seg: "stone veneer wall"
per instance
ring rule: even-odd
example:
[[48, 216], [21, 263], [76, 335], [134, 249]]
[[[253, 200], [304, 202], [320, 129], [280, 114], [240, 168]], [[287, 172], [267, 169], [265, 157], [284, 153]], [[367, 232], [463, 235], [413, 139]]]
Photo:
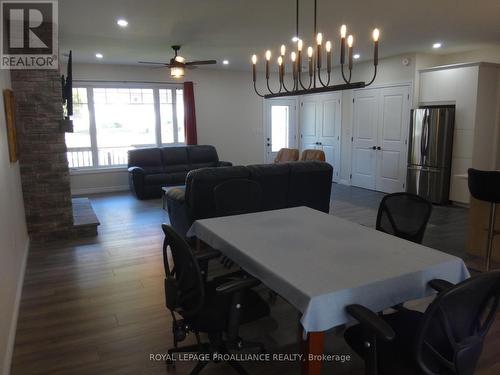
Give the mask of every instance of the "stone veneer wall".
[[12, 70], [11, 75], [12, 86], [16, 103], [16, 120], [20, 167], [22, 185], [28, 230], [31, 238], [35, 240], [50, 240], [68, 237], [72, 235], [73, 227], [73, 219], [69, 171], [66, 152], [65, 134], [60, 125], [60, 121], [63, 117], [61, 98], [61, 84], [59, 72], [55, 70]]

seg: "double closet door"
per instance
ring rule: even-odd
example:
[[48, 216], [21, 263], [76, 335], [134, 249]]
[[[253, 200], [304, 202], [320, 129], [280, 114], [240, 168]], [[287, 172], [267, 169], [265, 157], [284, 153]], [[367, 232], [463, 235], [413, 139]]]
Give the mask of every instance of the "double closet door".
[[389, 193], [404, 191], [405, 187], [407, 160], [407, 143], [410, 108], [409, 86], [390, 87], [358, 90], [354, 92], [353, 107], [352, 165], [351, 170], [351, 185]]
[[322, 150], [325, 154], [326, 161], [333, 166], [333, 181], [337, 182], [340, 178], [340, 149], [341, 127], [341, 92], [336, 93], [307, 95], [300, 98], [300, 114], [299, 118], [300, 142], [300, 146], [301, 152], [306, 149], [317, 149]]

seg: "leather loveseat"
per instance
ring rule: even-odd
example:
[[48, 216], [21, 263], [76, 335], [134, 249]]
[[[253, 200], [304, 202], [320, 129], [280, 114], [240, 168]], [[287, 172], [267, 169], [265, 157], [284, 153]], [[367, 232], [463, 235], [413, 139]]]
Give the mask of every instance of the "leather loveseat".
[[332, 183], [333, 168], [325, 162], [311, 161], [277, 164], [270, 164], [216, 168], [209, 168], [191, 171], [187, 176], [185, 189], [173, 188], [167, 192], [166, 198], [169, 216], [171, 224], [180, 235], [185, 236], [194, 221], [200, 219], [215, 217], [214, 189], [218, 184], [231, 179], [249, 179], [259, 183], [262, 190], [261, 210], [269, 210], [301, 206], [307, 206], [328, 213], [329, 209]]
[[162, 187], [167, 186], [183, 185], [188, 172], [195, 169], [210, 167], [231, 166], [231, 163], [219, 161], [218, 155], [216, 150], [213, 146], [207, 145], [153, 148], [130, 150], [128, 154], [129, 185], [132, 192], [140, 199], [158, 198], [162, 196]]

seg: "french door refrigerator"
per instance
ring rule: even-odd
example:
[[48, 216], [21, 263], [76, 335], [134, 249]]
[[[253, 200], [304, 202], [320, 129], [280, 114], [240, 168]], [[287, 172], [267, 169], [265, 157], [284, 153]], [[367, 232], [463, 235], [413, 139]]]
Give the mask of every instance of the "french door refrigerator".
[[455, 106], [428, 106], [412, 110], [409, 137], [407, 181], [407, 192], [416, 194], [436, 204], [447, 204], [449, 200], [449, 194], [455, 113]]

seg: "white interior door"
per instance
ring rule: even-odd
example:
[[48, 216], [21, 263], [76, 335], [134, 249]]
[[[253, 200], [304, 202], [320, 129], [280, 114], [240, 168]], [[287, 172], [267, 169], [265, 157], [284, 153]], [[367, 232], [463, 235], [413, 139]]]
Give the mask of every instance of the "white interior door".
[[318, 133], [319, 148], [324, 151], [327, 162], [333, 166], [333, 181], [337, 183], [340, 179], [340, 146], [341, 124], [341, 92], [330, 94], [322, 95], [320, 99], [320, 109], [321, 115], [320, 130]]
[[340, 145], [341, 123], [341, 92], [335, 92], [337, 93], [310, 95], [301, 98], [300, 103], [300, 120], [299, 124], [300, 134], [300, 148], [301, 152], [307, 149], [318, 149], [323, 150], [325, 154], [326, 162], [330, 163], [334, 169], [333, 178], [335, 182], [340, 180]]
[[378, 133], [379, 89], [365, 89], [365, 90], [354, 91], [353, 129], [352, 146], [352, 165], [351, 169], [352, 179], [351, 181], [352, 185], [369, 189], [375, 189], [376, 183], [376, 169], [377, 163], [376, 152]]
[[277, 152], [282, 148], [297, 148], [296, 131], [296, 99], [266, 99], [265, 104], [265, 115], [266, 119], [265, 124], [265, 140], [266, 162], [271, 163], [275, 160]]
[[399, 86], [380, 89], [379, 104], [378, 135], [377, 152], [377, 167], [376, 190], [382, 191], [388, 193], [403, 191], [406, 177], [407, 143], [409, 116], [409, 86]]
[[306, 149], [316, 149], [318, 145], [318, 118], [319, 120], [318, 111], [318, 101], [312, 96], [307, 96], [299, 100], [301, 101], [300, 108], [300, 120], [299, 125], [300, 131], [300, 150], [302, 151]]

